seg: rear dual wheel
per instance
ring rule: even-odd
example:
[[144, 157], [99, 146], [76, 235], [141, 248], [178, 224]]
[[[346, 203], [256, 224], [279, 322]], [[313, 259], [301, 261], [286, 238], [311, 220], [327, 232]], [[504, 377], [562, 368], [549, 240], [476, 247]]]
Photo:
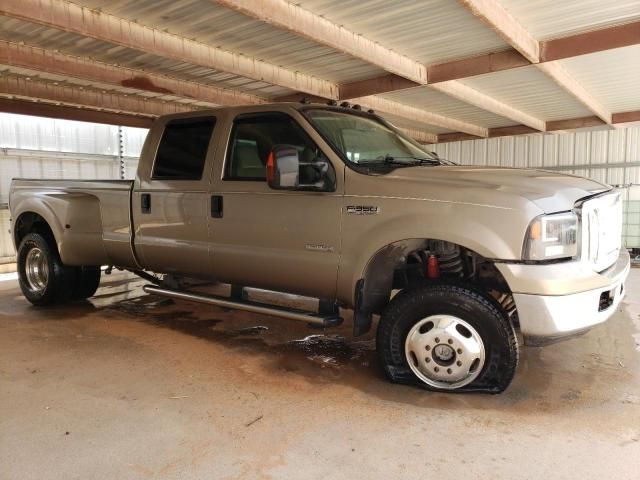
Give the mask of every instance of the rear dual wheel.
[[378, 354], [386, 374], [393, 382], [414, 384], [433, 391], [485, 391], [497, 394], [507, 388], [513, 378], [518, 360], [518, 346], [514, 328], [506, 314], [492, 298], [470, 285], [439, 283], [433, 283], [402, 291], [391, 301], [382, 316], [378, 327], [377, 342]]
[[82, 266], [80, 267], [74, 267], [76, 271], [76, 280], [73, 292], [71, 298], [76, 300], [89, 298], [94, 295], [99, 285], [101, 277], [101, 271], [99, 266]]
[[18, 249], [17, 260], [19, 284], [24, 295], [33, 305], [42, 306], [58, 303], [63, 303], [69, 300], [87, 298], [93, 295], [98, 287], [100, 279], [100, 268], [96, 266], [84, 267], [72, 267], [66, 266], [62, 263], [54, 243], [39, 233], [30, 233], [23, 238]]

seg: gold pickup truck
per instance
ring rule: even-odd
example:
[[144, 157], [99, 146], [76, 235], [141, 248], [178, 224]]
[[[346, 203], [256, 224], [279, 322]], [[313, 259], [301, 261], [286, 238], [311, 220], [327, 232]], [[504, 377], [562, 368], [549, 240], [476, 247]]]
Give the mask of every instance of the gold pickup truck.
[[[415, 384], [431, 390], [503, 391], [513, 379], [519, 355], [518, 329], [525, 344], [540, 345], [580, 334], [610, 317], [621, 300], [630, 263], [628, 252], [621, 247], [621, 196], [609, 186], [584, 178], [539, 170], [458, 166], [431, 154], [372, 112], [346, 106], [287, 103], [214, 109], [158, 118], [148, 134], [135, 181], [13, 180], [10, 195], [12, 230], [17, 252], [20, 285], [27, 300], [38, 306], [93, 296], [104, 265], [130, 270], [152, 280], [146, 292], [266, 314], [328, 327], [341, 322], [339, 307], [353, 310], [353, 333], [360, 336], [370, 330], [373, 316], [377, 314], [377, 349], [382, 367], [392, 381]], [[319, 298], [318, 311], [303, 311], [250, 301], [242, 292], [246, 286]], [[234, 285], [231, 297], [207, 295], [185, 287], [155, 281], [160, 276], [211, 279]]]

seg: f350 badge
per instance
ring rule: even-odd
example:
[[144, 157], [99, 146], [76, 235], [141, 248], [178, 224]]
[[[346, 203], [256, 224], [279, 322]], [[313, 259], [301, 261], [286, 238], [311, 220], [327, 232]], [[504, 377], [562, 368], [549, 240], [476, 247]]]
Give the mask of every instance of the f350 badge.
[[346, 209], [347, 214], [360, 215], [374, 215], [380, 213], [380, 207], [376, 206], [362, 205], [356, 205], [352, 206], [347, 206]]

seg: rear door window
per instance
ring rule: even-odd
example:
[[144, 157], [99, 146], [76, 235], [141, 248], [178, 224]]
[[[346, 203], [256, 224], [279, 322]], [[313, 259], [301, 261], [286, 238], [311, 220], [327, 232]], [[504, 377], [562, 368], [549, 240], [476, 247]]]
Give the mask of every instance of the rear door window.
[[197, 117], [171, 120], [166, 125], [158, 147], [152, 175], [152, 179], [185, 180], [201, 180], [209, 145], [216, 121], [215, 117]]

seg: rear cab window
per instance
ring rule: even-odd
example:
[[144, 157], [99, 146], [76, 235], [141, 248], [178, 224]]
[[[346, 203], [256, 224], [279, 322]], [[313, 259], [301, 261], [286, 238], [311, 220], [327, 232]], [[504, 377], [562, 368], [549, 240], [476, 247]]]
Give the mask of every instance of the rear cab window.
[[174, 180], [200, 180], [202, 177], [210, 141], [216, 122], [215, 117], [193, 117], [170, 120], [165, 126], [156, 154], [152, 174], [152, 179]]

